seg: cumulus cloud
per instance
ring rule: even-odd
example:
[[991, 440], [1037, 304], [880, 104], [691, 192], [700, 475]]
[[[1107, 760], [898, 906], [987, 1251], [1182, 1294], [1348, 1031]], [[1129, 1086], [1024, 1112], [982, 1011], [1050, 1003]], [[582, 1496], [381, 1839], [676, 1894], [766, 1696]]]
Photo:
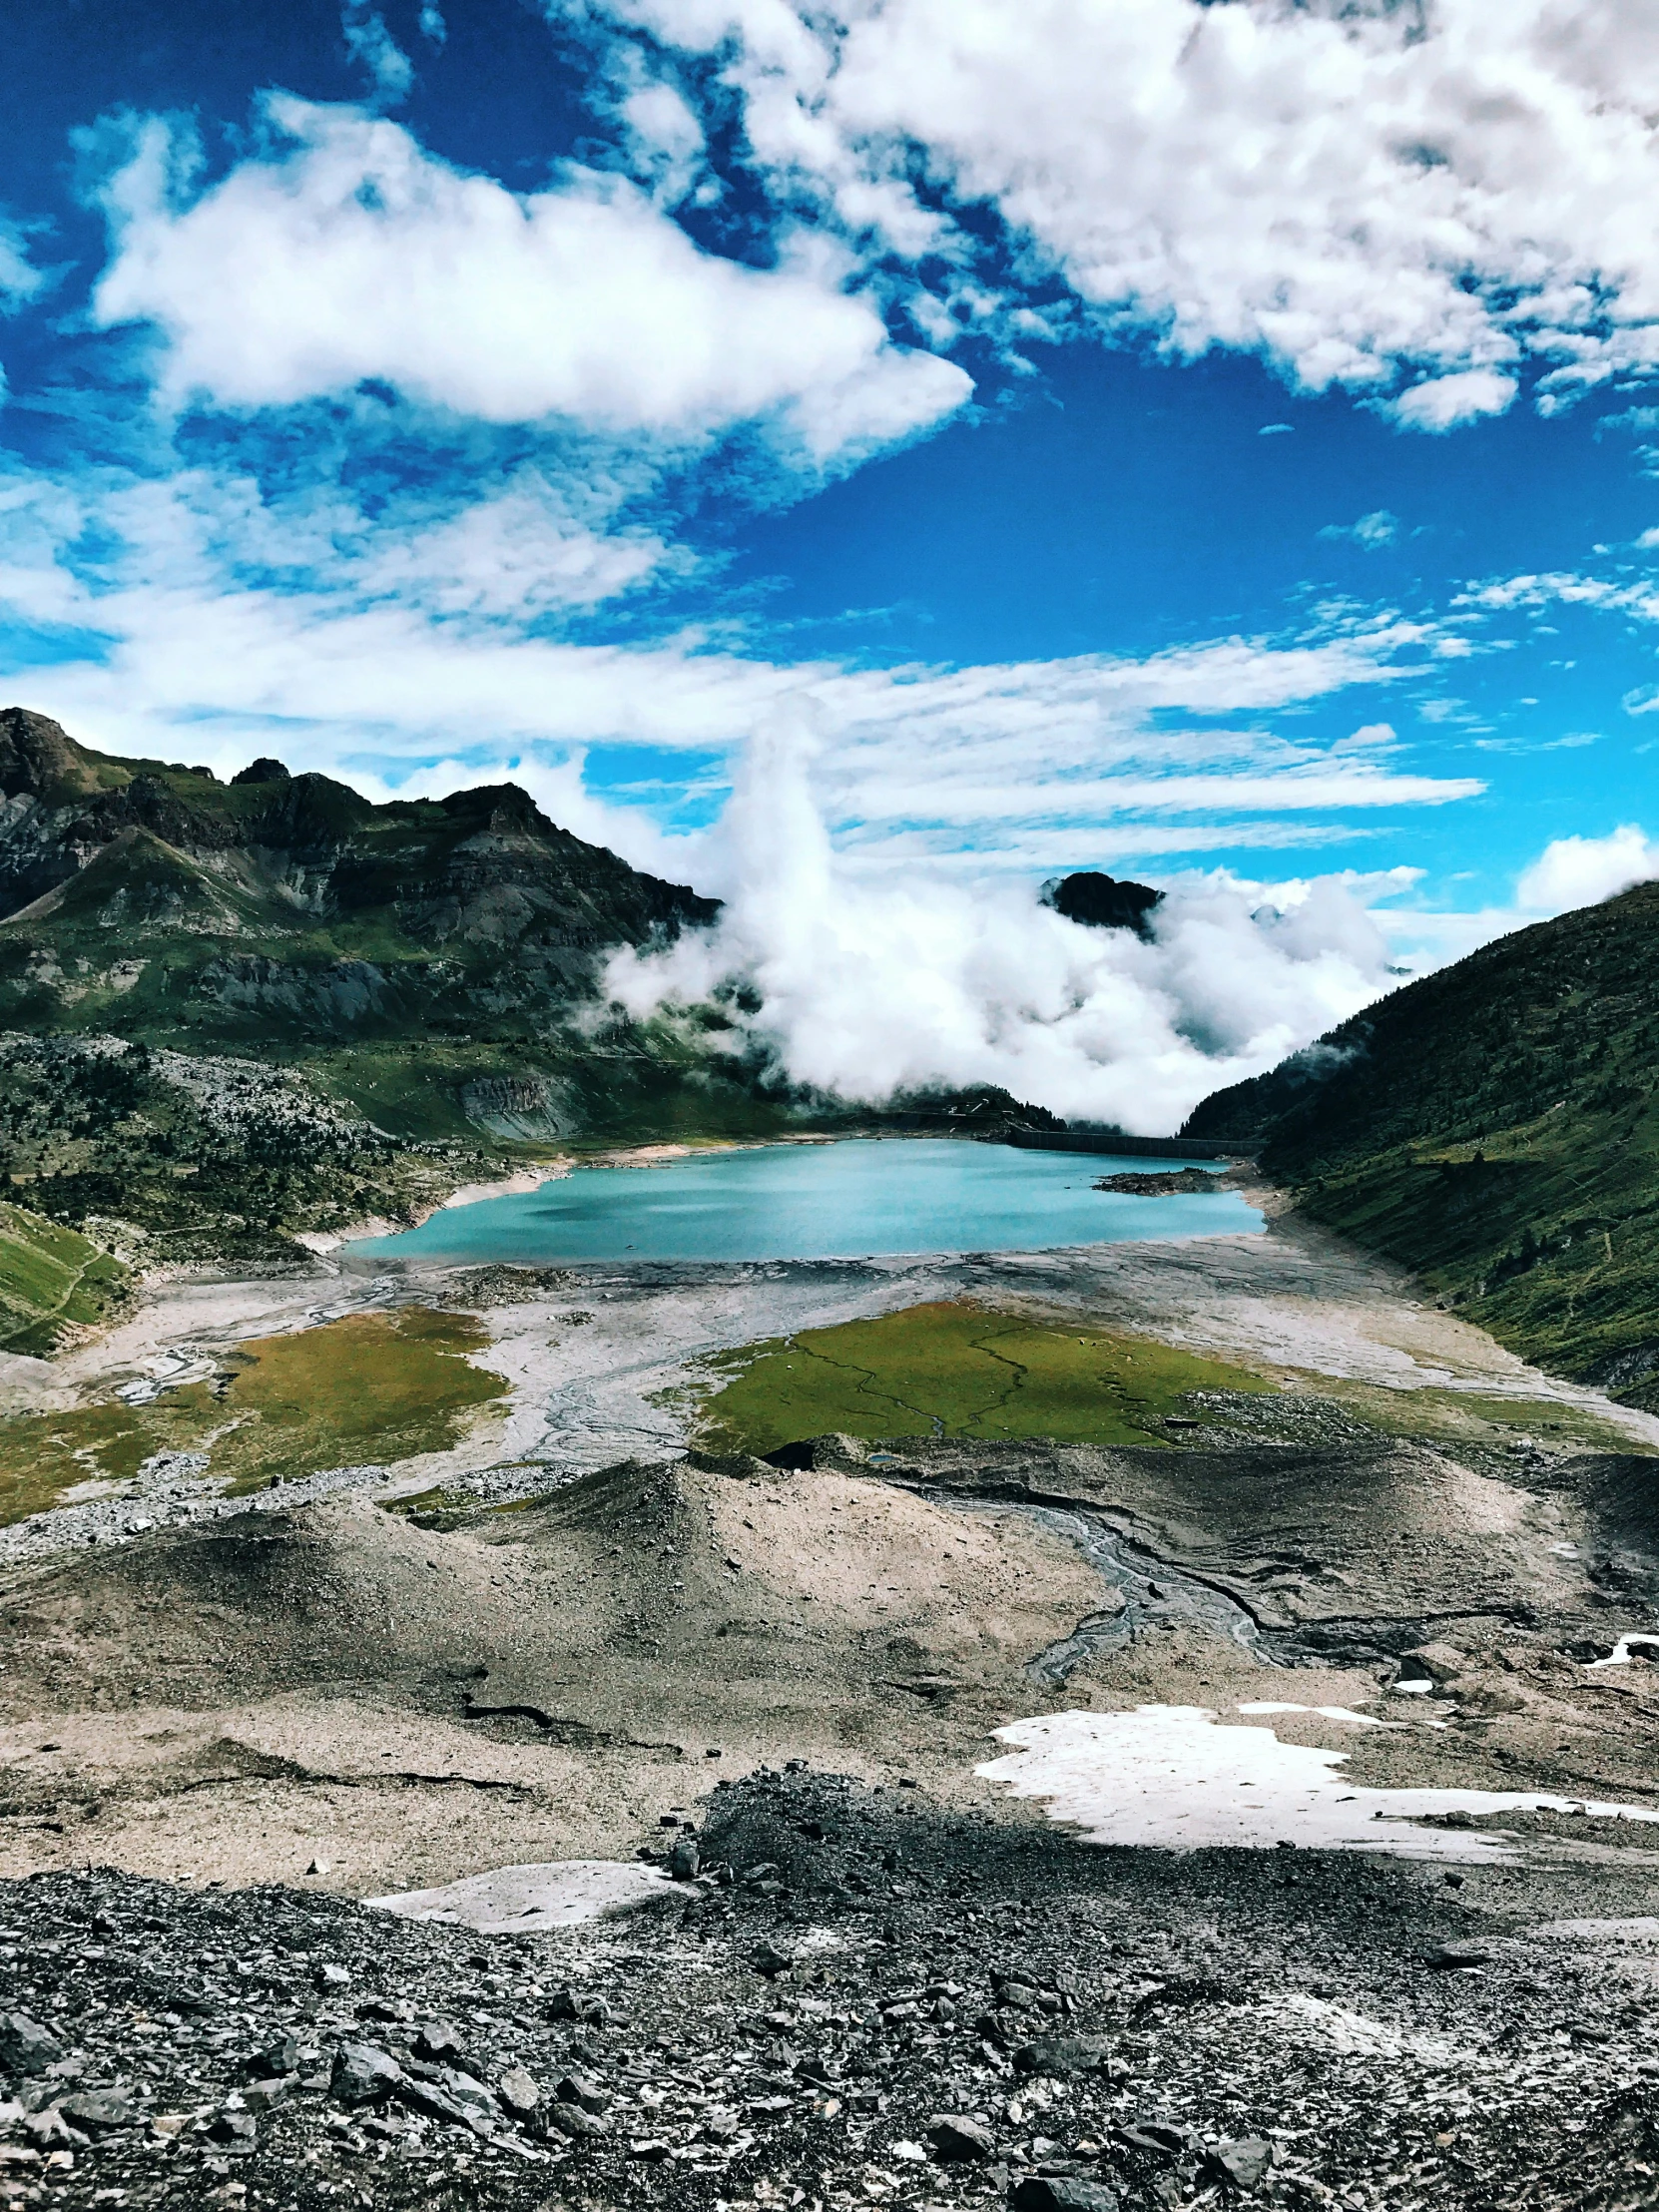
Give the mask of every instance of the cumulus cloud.
[[1058, 275], [1104, 329], [1149, 328], [1182, 357], [1219, 345], [1260, 350], [1305, 389], [1343, 386], [1383, 397], [1405, 383], [1394, 414], [1402, 426], [1437, 431], [1508, 406], [1527, 358], [1544, 368], [1545, 404], [1618, 373], [1659, 366], [1659, 275], [1647, 220], [1659, 179], [1659, 20], [1611, 0], [1436, 0], [1432, 8], [1204, 0], [853, 0], [832, 14], [780, 0], [545, 0], [550, 13], [599, 13], [670, 48], [721, 57], [721, 85], [741, 98], [755, 166], [791, 191], [816, 193], [829, 219], [899, 254], [976, 253], [971, 233], [917, 202], [918, 173], [946, 205], [994, 211], [1027, 272]]
[[273, 145], [206, 192], [176, 197], [180, 150], [159, 119], [143, 126], [133, 157], [105, 189], [117, 249], [93, 298], [99, 323], [152, 322], [166, 340], [163, 390], [242, 409], [289, 404], [377, 380], [420, 402], [501, 424], [561, 417], [617, 434], [697, 439], [741, 421], [772, 421], [818, 465], [904, 438], [933, 426], [965, 401], [972, 381], [954, 364], [892, 344], [873, 299], [848, 287], [851, 264], [828, 242], [803, 231], [786, 240], [779, 265], [763, 271], [705, 253], [629, 179], [570, 167], [549, 190], [523, 196], [432, 159], [402, 127], [355, 111], [273, 95], [264, 110]]
[[1481, 369], [1471, 369], [1413, 384], [1391, 402], [1390, 412], [1402, 426], [1440, 434], [1480, 417], [1500, 414], [1508, 408], [1518, 389], [1515, 377]]
[[1385, 940], [1351, 887], [1329, 878], [1273, 890], [1224, 876], [1174, 884], [1158, 915], [1156, 941], [1079, 926], [1038, 903], [1030, 882], [949, 882], [904, 875], [862, 879], [840, 862], [814, 800], [807, 769], [826, 741], [823, 719], [795, 706], [779, 713], [752, 741], [721, 830], [729, 906], [714, 929], [689, 933], [663, 954], [618, 953], [607, 971], [612, 995], [636, 1012], [701, 1000], [722, 983], [743, 978], [763, 1000], [750, 1026], [791, 1078], [855, 1100], [875, 1101], [902, 1087], [989, 1081], [1071, 1116], [1107, 1120], [1144, 1134], [1170, 1131], [1208, 1091], [1263, 1069], [1371, 999], [1388, 982]]
[[1553, 840], [1517, 880], [1517, 903], [1528, 916], [1549, 915], [1598, 902], [1640, 882], [1659, 878], [1659, 844], [1634, 824], [1623, 825], [1601, 838], [1573, 835]]
[[651, 178], [654, 198], [664, 207], [674, 207], [687, 198], [705, 175], [705, 135], [700, 121], [676, 87], [661, 79], [635, 85], [620, 102], [619, 112], [634, 170]]

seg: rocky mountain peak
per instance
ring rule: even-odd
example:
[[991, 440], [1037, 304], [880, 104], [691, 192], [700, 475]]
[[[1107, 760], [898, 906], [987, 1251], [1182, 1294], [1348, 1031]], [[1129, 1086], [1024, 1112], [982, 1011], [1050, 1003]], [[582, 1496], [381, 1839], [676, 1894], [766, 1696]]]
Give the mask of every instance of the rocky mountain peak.
[[18, 796], [66, 798], [95, 792], [110, 781], [98, 771], [110, 765], [77, 744], [53, 719], [19, 706], [0, 710], [0, 793], [9, 798]]
[[1130, 929], [1143, 938], [1151, 936], [1151, 916], [1166, 895], [1156, 888], [1096, 871], [1079, 871], [1044, 884], [1042, 901], [1075, 923], [1093, 927]]

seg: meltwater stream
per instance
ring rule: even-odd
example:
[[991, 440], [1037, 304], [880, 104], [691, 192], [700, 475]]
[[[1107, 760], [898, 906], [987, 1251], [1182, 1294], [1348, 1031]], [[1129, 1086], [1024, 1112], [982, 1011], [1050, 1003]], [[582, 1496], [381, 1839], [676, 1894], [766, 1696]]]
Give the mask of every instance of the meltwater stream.
[[1038, 1523], [1077, 1547], [1101, 1576], [1109, 1594], [1119, 1600], [1085, 1616], [1069, 1634], [1051, 1644], [1027, 1663], [1026, 1672], [1043, 1687], [1060, 1687], [1081, 1664], [1124, 1648], [1145, 1632], [1193, 1626], [1232, 1642], [1266, 1664], [1282, 1664], [1253, 1617], [1225, 1592], [1141, 1552], [1093, 1514], [1036, 1504], [951, 1499], [962, 1510], [1013, 1515]]

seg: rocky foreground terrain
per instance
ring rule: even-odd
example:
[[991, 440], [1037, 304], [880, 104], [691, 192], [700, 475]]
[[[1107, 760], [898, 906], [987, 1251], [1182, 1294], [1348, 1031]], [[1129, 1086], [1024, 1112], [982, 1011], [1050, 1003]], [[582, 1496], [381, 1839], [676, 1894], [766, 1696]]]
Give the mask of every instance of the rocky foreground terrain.
[[[1482, 1475], [1418, 1445], [1125, 1452], [906, 1444], [903, 1456], [827, 1437], [784, 1458], [605, 1469], [540, 1502], [414, 1526], [359, 1497], [266, 1506], [15, 1570], [5, 1597], [6, 1882], [0, 1883], [0, 2205], [684, 2207], [961, 2205], [1099, 2212], [1193, 2204], [1610, 2211], [1659, 2203], [1659, 1863], [1650, 1805], [1656, 1635], [1601, 1672], [1648, 1572], [1648, 1459], [1586, 1453]], [[1224, 1712], [1251, 1745], [1344, 1743], [1354, 1789], [1569, 1790], [1564, 1806], [1437, 1812], [1347, 1851], [1306, 1848], [1294, 1809], [1251, 1850], [1102, 1846], [973, 1772], [1012, 1713], [1118, 1714], [1137, 1702]], [[363, 1900], [584, 1851], [639, 1897], [632, 1913], [574, 1923], [502, 1903], [451, 1926]], [[1587, 1817], [1590, 1790], [1647, 1811], [1648, 1823]]]
[[1659, 1939], [1653, 1855], [1612, 1853], [1573, 1865], [1440, 1866], [1353, 1854], [1103, 1852], [1033, 1826], [942, 1814], [919, 1793], [785, 1770], [720, 1787], [655, 1847], [683, 1873], [663, 1903], [631, 1916], [525, 1937], [412, 1922], [299, 1887], [204, 1893], [93, 1870], [0, 1886], [6, 1993], [0, 2048], [13, 2093], [0, 2107], [0, 2203], [510, 2207], [1011, 2205], [1018, 2212], [1223, 2204], [1606, 2208], [1652, 2205], [1659, 2190]]
[[[668, 1389], [693, 1345], [914, 1300], [932, 1288], [907, 1267], [516, 1282], [488, 1315], [513, 1409], [463, 1450], [229, 1496], [166, 1473], [19, 1522], [0, 1565], [0, 2204], [126, 2205], [745, 2208], [1314, 2206], [1605, 2212], [1659, 2204], [1658, 1519], [1645, 1419], [1524, 1376], [1463, 1325], [1281, 1237], [958, 1268], [955, 1294], [1042, 1288], [1046, 1311], [1121, 1315], [1233, 1353], [1266, 1343], [1350, 1390], [1193, 1399], [1161, 1447], [816, 1439], [760, 1460], [678, 1446]], [[515, 1866], [593, 1861], [641, 1902], [628, 1918], [437, 1925], [364, 1902]], [[121, 1325], [133, 1371], [255, 1331], [321, 1326], [306, 1285], [203, 1286]], [[1196, 1783], [1129, 1754], [1145, 1708], [1180, 1718], [1168, 1758], [1217, 1755]], [[1255, 1848], [1175, 1848], [1185, 1816], [1227, 1799]], [[1044, 1793], [1033, 1731], [1064, 1724], [1092, 1766]], [[436, 1297], [398, 1278], [361, 1295]]]

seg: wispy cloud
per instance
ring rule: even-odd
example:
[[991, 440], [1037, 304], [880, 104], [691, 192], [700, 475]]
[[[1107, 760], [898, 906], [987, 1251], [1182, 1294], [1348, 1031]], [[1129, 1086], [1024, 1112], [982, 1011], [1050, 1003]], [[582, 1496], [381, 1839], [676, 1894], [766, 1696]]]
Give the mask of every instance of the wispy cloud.
[[381, 103], [394, 106], [406, 99], [414, 81], [414, 69], [409, 57], [394, 41], [380, 12], [365, 0], [345, 0], [340, 24], [348, 53], [368, 78], [372, 96]]
[[[1328, 748], [1274, 731], [1273, 716], [1414, 678], [1435, 642], [1430, 626], [1349, 610], [1298, 637], [1203, 642], [1141, 656], [1097, 654], [965, 667], [777, 660], [683, 633], [632, 644], [583, 641], [584, 611], [650, 585], [685, 559], [664, 539], [607, 511], [603, 497], [574, 513], [560, 487], [525, 467], [447, 507], [411, 493], [368, 516], [324, 477], [309, 495], [268, 499], [253, 478], [198, 469], [158, 478], [89, 477], [72, 496], [53, 479], [18, 473], [0, 492], [10, 524], [0, 606], [57, 641], [30, 671], [30, 700], [114, 751], [174, 754], [187, 724], [193, 756], [236, 768], [253, 752], [280, 751], [294, 764], [385, 777], [459, 758], [475, 773], [606, 745], [729, 761], [788, 702], [821, 734], [812, 772], [828, 820], [869, 856], [880, 836], [943, 833], [991, 854], [1044, 827], [1058, 845], [1109, 832], [1123, 849], [1193, 850], [1266, 839], [1262, 822], [1222, 835], [1218, 825], [1271, 816], [1297, 843], [1301, 817], [1451, 804], [1482, 789], [1473, 778], [1424, 775], [1401, 763], [1391, 726], [1368, 721]], [[1178, 816], [1211, 818], [1174, 831]]]
[[1350, 540], [1368, 552], [1379, 550], [1396, 541], [1399, 526], [1397, 518], [1385, 509], [1378, 509], [1362, 516], [1351, 525], [1327, 525], [1318, 533], [1323, 540]]
[[47, 283], [46, 275], [32, 262], [30, 236], [26, 229], [0, 214], [0, 312], [13, 312], [35, 298]]

